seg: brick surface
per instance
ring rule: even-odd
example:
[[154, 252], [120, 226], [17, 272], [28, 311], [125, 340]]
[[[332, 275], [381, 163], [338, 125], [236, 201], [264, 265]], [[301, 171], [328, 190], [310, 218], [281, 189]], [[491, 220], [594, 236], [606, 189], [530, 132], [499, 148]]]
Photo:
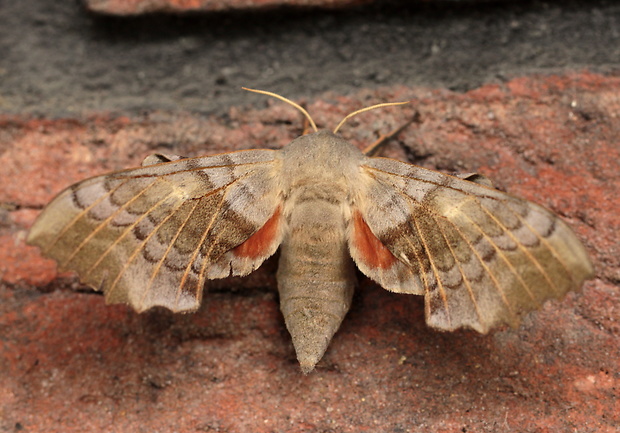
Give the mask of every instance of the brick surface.
[[57, 275], [54, 264], [23, 243], [25, 234], [39, 210], [58, 191], [83, 177], [139, 164], [144, 155], [155, 152], [197, 155], [254, 147], [280, 147], [301, 132], [301, 115], [276, 100], [265, 110], [232, 107], [226, 119], [200, 117], [185, 113], [150, 113], [140, 117], [100, 115], [87, 118], [54, 120], [0, 117], [0, 431], [146, 431], [153, 432], [390, 431], [453, 431], [614, 432], [620, 424], [620, 291], [620, 247], [616, 238], [620, 227], [620, 121], [620, 77], [587, 73], [521, 78], [499, 85], [487, 85], [463, 94], [428, 89], [392, 88], [346, 96], [329, 94], [305, 103], [318, 124], [332, 128], [347, 112], [378, 102], [413, 99], [412, 105], [369, 112], [352, 119], [340, 132], [361, 147], [415, 115], [417, 120], [386, 149], [385, 155], [446, 171], [481, 172], [491, 178], [499, 188], [548, 206], [568, 221], [589, 249], [598, 274], [581, 292], [547, 304], [541, 311], [528, 315], [519, 329], [499, 329], [485, 336], [467, 330], [444, 334], [425, 327], [421, 298], [389, 293], [363, 277], [351, 310], [315, 373], [302, 376], [278, 308], [275, 278], [277, 261], [272, 259], [248, 277], [211, 282], [202, 308], [194, 315], [176, 315], [158, 310], [139, 315], [122, 305], [105, 306], [103, 297], [80, 285], [72, 274]]
[[314, 7], [329, 8], [342, 7], [369, 3], [374, 0], [83, 0], [87, 9], [93, 12], [111, 15], [136, 15], [156, 12], [167, 13], [209, 12], [235, 10], [245, 10], [268, 9], [280, 7], [303, 8]]

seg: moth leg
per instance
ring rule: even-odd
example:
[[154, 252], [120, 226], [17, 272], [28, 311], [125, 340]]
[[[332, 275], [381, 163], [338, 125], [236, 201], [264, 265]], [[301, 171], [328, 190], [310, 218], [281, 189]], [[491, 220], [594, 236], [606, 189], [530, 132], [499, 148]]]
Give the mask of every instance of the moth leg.
[[301, 136], [302, 135], [307, 135], [307, 134], [315, 132], [310, 123], [308, 119], [304, 116], [303, 119], [303, 124], [302, 122], [303, 128]]
[[152, 154], [145, 158], [141, 164], [142, 167], [163, 163], [181, 160], [182, 159], [186, 159], [187, 157], [176, 155]]
[[364, 154], [369, 157], [375, 156], [387, 142], [396, 136], [413, 122], [418, 120], [419, 116], [416, 114], [414, 117], [402, 125], [396, 128], [387, 134], [382, 135], [373, 143], [365, 148], [363, 151]]
[[482, 185], [490, 188], [494, 188], [492, 181], [487, 177], [479, 173], [463, 173], [461, 174], [454, 174], [455, 177]]

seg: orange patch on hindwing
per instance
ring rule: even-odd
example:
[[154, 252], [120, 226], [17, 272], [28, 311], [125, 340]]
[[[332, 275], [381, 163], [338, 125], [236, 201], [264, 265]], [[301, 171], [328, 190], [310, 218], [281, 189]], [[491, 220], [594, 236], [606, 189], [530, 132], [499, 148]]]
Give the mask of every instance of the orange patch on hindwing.
[[279, 206], [274, 213], [266, 222], [262, 227], [245, 241], [233, 249], [234, 255], [238, 257], [246, 257], [252, 259], [256, 259], [264, 256], [268, 254], [270, 250], [270, 247], [277, 237], [280, 221], [281, 209]]
[[360, 259], [364, 261], [366, 265], [372, 268], [388, 269], [398, 260], [373, 233], [359, 212], [355, 211], [353, 214], [353, 241], [360, 255]]

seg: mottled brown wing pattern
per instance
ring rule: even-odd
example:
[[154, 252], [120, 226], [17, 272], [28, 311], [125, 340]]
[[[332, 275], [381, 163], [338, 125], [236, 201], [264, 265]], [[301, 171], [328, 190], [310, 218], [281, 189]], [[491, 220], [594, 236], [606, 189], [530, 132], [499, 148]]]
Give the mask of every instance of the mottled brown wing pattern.
[[[540, 206], [525, 200], [516, 198], [484, 185], [386, 158], [368, 158], [362, 166], [362, 179], [350, 236], [351, 253], [362, 271], [391, 291], [419, 294], [424, 289], [427, 321], [430, 326], [446, 330], [467, 326], [484, 333], [501, 321], [516, 326], [521, 315], [540, 306], [547, 299], [560, 297], [570, 290], [578, 289], [592, 274], [592, 266], [584, 248], [569, 227], [554, 214]], [[360, 231], [380, 242], [393, 257], [389, 267], [368, 266], [368, 254], [364, 253], [364, 244], [354, 242]], [[361, 222], [354, 226], [356, 213]]]
[[[116, 172], [82, 181], [61, 192], [44, 210], [30, 231], [28, 242], [40, 247], [45, 255], [56, 260], [60, 268], [77, 271], [82, 281], [105, 292], [107, 302], [131, 304], [138, 312], [156, 306], [163, 306], [175, 311], [190, 311], [198, 308], [205, 279], [248, 274], [277, 249], [281, 238], [279, 223], [278, 160], [272, 150], [252, 150], [197, 158], [166, 157], [159, 155], [148, 157], [140, 168]], [[268, 230], [262, 229], [268, 221]]]

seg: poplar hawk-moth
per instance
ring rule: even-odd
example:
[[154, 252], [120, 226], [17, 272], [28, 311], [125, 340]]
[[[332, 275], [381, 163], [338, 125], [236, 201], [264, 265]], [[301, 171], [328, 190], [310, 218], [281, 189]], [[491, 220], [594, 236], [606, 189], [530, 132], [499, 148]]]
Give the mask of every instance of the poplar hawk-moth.
[[[29, 232], [28, 242], [41, 248], [43, 254], [56, 260], [61, 270], [76, 270], [83, 282], [105, 293], [107, 303], [127, 303], [140, 312], [159, 305], [178, 313], [198, 310], [206, 280], [250, 274], [279, 248], [281, 252], [277, 276], [281, 309], [303, 372], [314, 370], [349, 308], [356, 283], [355, 267], [389, 291], [424, 296], [427, 325], [446, 331], [466, 326], [483, 333], [499, 323], [517, 324], [521, 315], [539, 307], [544, 301], [580, 287], [594, 272], [585, 248], [565, 222], [542, 206], [493, 189], [484, 178], [452, 176], [393, 159], [369, 156], [333, 132], [319, 131], [299, 137], [280, 150], [248, 150], [195, 158], [155, 155], [146, 158], [140, 168], [118, 171], [84, 180], [65, 189], [44, 209]], [[271, 93], [301, 109], [317, 131], [309, 115], [296, 104]]]

